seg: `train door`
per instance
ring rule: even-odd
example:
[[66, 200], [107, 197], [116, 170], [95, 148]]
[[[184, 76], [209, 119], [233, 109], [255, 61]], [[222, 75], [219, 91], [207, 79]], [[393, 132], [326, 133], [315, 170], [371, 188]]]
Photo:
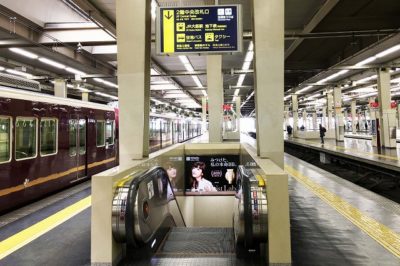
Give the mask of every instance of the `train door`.
[[69, 120], [69, 154], [73, 161], [73, 164], [76, 169], [75, 174], [76, 172], [76, 180], [86, 177], [88, 173], [87, 168], [87, 116], [86, 118], [74, 116]]

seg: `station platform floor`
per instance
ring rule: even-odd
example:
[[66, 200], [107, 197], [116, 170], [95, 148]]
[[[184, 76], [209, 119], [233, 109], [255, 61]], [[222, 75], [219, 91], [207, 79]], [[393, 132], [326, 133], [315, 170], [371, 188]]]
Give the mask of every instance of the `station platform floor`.
[[[289, 175], [290, 215], [293, 265], [400, 265], [400, 205], [285, 153], [285, 169]], [[90, 265], [90, 182], [86, 182], [8, 214], [0, 217], [0, 265]], [[254, 141], [248, 136], [242, 140], [254, 145]]]
[[372, 146], [372, 141], [367, 139], [351, 138], [344, 138], [344, 141], [337, 141], [333, 139], [324, 139], [325, 144], [321, 144], [320, 139], [314, 139], [308, 140], [290, 137], [291, 138], [285, 137], [285, 142], [302, 146], [306, 148], [311, 148], [329, 153], [354, 159], [374, 165], [378, 165], [396, 171], [400, 171], [400, 143], [397, 143], [396, 148], [378, 148]]

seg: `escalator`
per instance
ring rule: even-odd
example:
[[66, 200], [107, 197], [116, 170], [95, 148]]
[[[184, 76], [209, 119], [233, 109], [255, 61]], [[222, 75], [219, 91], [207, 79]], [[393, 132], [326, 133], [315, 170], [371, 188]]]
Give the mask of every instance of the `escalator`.
[[233, 221], [233, 227], [229, 228], [201, 227], [186, 227], [180, 208], [165, 170], [159, 166], [152, 169], [136, 173], [121, 181], [116, 187], [113, 202], [112, 223], [114, 240], [125, 244], [125, 256], [119, 265], [258, 265], [265, 265], [265, 244], [267, 239], [266, 224], [266, 202], [265, 187], [259, 187], [257, 180], [251, 172], [243, 167], [238, 168], [237, 188]]

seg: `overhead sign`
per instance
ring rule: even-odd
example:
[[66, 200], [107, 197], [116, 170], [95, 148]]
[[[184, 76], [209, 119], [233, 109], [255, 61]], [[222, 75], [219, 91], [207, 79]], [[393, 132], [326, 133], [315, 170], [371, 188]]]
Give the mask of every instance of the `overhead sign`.
[[241, 52], [242, 46], [241, 5], [230, 5], [228, 6], [212, 6], [190, 7], [166, 7], [158, 8], [158, 12], [156, 25], [157, 29], [157, 37], [156, 42], [158, 54], [195, 53], [208, 53]]

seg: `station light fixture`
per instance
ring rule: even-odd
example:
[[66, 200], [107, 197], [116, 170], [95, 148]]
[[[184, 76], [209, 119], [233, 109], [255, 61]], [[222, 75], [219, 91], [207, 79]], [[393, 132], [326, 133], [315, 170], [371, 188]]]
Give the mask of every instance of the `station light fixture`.
[[9, 48], [9, 50], [13, 52], [32, 59], [37, 59], [39, 56], [35, 54], [25, 50], [18, 48]]
[[306, 91], [307, 91], [313, 87], [314, 86], [307, 86], [303, 88], [296, 92], [295, 94], [300, 94]]
[[4, 67], [0, 66], [0, 71], [4, 71], [6, 69]]
[[12, 69], [6, 69], [6, 73], [7, 71], [8, 73], [20, 76], [27, 78], [27, 79], [32, 78], [32, 75], [28, 73]]
[[38, 60], [46, 64], [53, 66], [57, 68], [64, 69], [66, 68], [66, 66], [62, 64], [46, 58], [42, 57], [41, 56]]
[[207, 97], [208, 96], [206, 90], [201, 90], [201, 91], [203, 95], [203, 96]]
[[118, 97], [104, 93], [100, 92], [95, 92], [95, 94], [101, 96], [110, 98], [114, 100], [118, 100]]
[[84, 76], [87, 74], [81, 71], [70, 67], [66, 67], [65, 69], [66, 71], [77, 75]]

